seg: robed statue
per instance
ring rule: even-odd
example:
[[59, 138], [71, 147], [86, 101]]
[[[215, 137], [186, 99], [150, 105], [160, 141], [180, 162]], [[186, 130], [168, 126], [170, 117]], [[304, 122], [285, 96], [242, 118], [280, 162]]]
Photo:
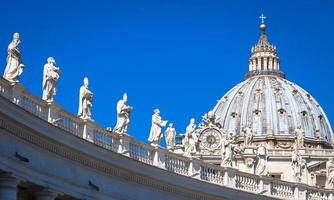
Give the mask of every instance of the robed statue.
[[56, 62], [54, 58], [53, 57], [49, 57], [47, 60], [47, 64], [44, 65], [43, 76], [43, 85], [42, 83], [43, 92], [42, 99], [48, 102], [53, 102], [53, 99], [56, 94], [56, 83], [60, 76], [60, 71], [58, 67], [56, 67]]
[[127, 133], [129, 127], [130, 121], [130, 114], [133, 108], [132, 107], [127, 105], [127, 95], [125, 92], [122, 99], [118, 101], [117, 106], [117, 123], [114, 129], [114, 131], [120, 134]]
[[89, 82], [87, 77], [85, 77], [83, 83], [84, 81], [84, 85], [80, 88], [79, 100], [79, 104], [78, 117], [82, 118], [83, 119], [91, 119], [91, 110], [93, 98], [93, 94], [88, 88]]
[[169, 125], [165, 132], [165, 137], [167, 148], [169, 151], [173, 151], [175, 146], [175, 141], [176, 131], [173, 125], [173, 123], [169, 123]]
[[152, 116], [152, 123], [149, 136], [148, 141], [152, 146], [159, 146], [162, 138], [163, 137], [161, 129], [163, 128], [161, 127], [165, 127], [168, 121], [166, 120], [162, 120], [159, 109], [155, 109], [154, 112], [154, 114]]
[[11, 42], [8, 47], [7, 64], [4, 73], [3, 77], [12, 83], [16, 83], [19, 82], [19, 77], [22, 73], [24, 68], [24, 64], [22, 62], [21, 57], [21, 53], [19, 50], [19, 45], [21, 42], [19, 33], [14, 33], [12, 42]]
[[187, 156], [191, 156], [191, 154], [193, 154], [197, 152], [196, 146], [198, 141], [198, 138], [196, 134], [196, 127], [195, 120], [196, 119], [192, 118], [191, 119], [187, 127], [186, 126], [186, 131], [185, 136], [183, 141], [184, 145], [184, 155]]

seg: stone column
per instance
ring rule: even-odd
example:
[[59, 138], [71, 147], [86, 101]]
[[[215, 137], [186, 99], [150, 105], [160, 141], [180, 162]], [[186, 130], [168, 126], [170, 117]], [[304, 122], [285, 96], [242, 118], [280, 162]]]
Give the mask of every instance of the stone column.
[[20, 181], [14, 177], [11, 176], [7, 174], [0, 176], [0, 199], [3, 200], [17, 200], [17, 195], [18, 189], [17, 187]]
[[58, 195], [57, 194], [57, 193], [47, 190], [41, 190], [43, 191], [36, 192], [34, 196], [35, 196], [36, 200], [55, 200]]
[[273, 68], [272, 64], [273, 60], [272, 56], [271, 58], [270, 56], [269, 59], [268, 70], [272, 70]]

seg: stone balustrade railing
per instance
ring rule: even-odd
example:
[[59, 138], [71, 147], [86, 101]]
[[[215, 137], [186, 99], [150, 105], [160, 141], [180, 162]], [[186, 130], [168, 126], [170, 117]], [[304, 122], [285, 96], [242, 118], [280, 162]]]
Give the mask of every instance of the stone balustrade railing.
[[[170, 152], [167, 150], [159, 147], [155, 147], [136, 141], [131, 137], [127, 135], [121, 135], [105, 130], [92, 121], [83, 120], [65, 111], [59, 106], [55, 104], [49, 104], [29, 94], [20, 84], [12, 85], [6, 80], [0, 78], [0, 95], [6, 98], [15, 104], [38, 117], [78, 137], [83, 138], [92, 143], [106, 149], [129, 157], [140, 162], [173, 172], [181, 175], [234, 189], [282, 199], [296, 199], [319, 200], [334, 200], [334, 191], [309, 186], [297, 183], [291, 183], [264, 176], [260, 176], [239, 171], [233, 168], [227, 167], [216, 166], [195, 158], [190, 158]], [[278, 151], [273, 151], [268, 154], [275, 155], [282, 155], [285, 153]], [[310, 153], [319, 154], [315, 151]]]

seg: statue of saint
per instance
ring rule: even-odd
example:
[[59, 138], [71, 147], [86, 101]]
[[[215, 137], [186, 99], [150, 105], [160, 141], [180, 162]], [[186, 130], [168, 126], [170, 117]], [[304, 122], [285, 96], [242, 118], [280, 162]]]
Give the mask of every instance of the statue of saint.
[[192, 154], [197, 152], [196, 145], [198, 141], [198, 138], [195, 131], [196, 127], [195, 123], [195, 119], [193, 117], [190, 121], [189, 125], [186, 127], [186, 131], [184, 139], [184, 154], [185, 156], [189, 156]]
[[295, 129], [296, 139], [296, 148], [303, 148], [304, 146], [304, 131], [302, 127], [300, 126], [299, 126]]
[[161, 116], [160, 115], [160, 110], [155, 108], [154, 113], [152, 116], [152, 123], [150, 133], [148, 140], [151, 145], [154, 146], [159, 146], [162, 138], [163, 137], [161, 129], [163, 128], [161, 127], [165, 127], [168, 121], [166, 120], [162, 120]]
[[303, 170], [306, 166], [306, 160], [301, 157], [298, 153], [297, 151], [293, 151], [292, 154], [292, 167], [294, 174], [295, 180], [296, 182], [300, 182], [303, 174]]
[[326, 164], [327, 172], [327, 188], [332, 189], [334, 189], [334, 158], [329, 158], [329, 159]]
[[8, 49], [7, 64], [4, 73], [3, 77], [12, 83], [16, 83], [19, 82], [19, 76], [22, 74], [24, 66], [21, 59], [21, 53], [18, 48], [20, 43], [21, 43], [19, 33], [14, 33], [12, 42], [9, 44]]
[[93, 94], [88, 88], [89, 82], [87, 77], [85, 77], [83, 81], [84, 83], [84, 85], [80, 87], [79, 104], [78, 116], [83, 119], [91, 119], [91, 110], [93, 98]]
[[132, 107], [127, 105], [127, 95], [125, 92], [122, 99], [118, 101], [117, 106], [117, 123], [114, 129], [114, 131], [120, 134], [127, 133], [130, 122], [130, 114], [133, 108]]
[[240, 150], [235, 143], [236, 143], [236, 137], [231, 135], [230, 135], [224, 140], [224, 145], [223, 143], [222, 148], [225, 150], [222, 150], [222, 166], [227, 166], [231, 167], [232, 166], [232, 162], [234, 158], [236, 153], [240, 152]]
[[267, 162], [267, 151], [265, 147], [263, 146], [259, 146], [257, 150], [257, 156], [258, 160], [256, 168], [256, 174], [261, 175], [265, 175], [266, 168]]
[[171, 151], [174, 149], [175, 143], [176, 130], [175, 129], [173, 126], [173, 123], [169, 123], [169, 125], [165, 132], [165, 137], [166, 141], [167, 149]]
[[43, 90], [43, 94], [42, 99], [48, 102], [53, 102], [53, 99], [56, 94], [56, 83], [60, 76], [60, 72], [59, 68], [55, 66], [56, 64], [56, 62], [54, 58], [53, 57], [49, 57], [47, 60], [48, 63], [44, 65], [43, 76], [43, 82], [42, 86]]
[[253, 140], [253, 134], [252, 130], [250, 126], [245, 126], [247, 127], [243, 128], [244, 136], [244, 143], [245, 147], [249, 147], [251, 144]]

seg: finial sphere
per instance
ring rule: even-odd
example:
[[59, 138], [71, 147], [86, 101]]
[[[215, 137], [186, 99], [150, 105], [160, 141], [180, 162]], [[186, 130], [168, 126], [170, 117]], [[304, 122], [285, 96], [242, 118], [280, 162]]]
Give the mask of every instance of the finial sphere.
[[260, 30], [262, 31], [265, 31], [266, 27], [266, 25], [262, 23], [260, 26]]

